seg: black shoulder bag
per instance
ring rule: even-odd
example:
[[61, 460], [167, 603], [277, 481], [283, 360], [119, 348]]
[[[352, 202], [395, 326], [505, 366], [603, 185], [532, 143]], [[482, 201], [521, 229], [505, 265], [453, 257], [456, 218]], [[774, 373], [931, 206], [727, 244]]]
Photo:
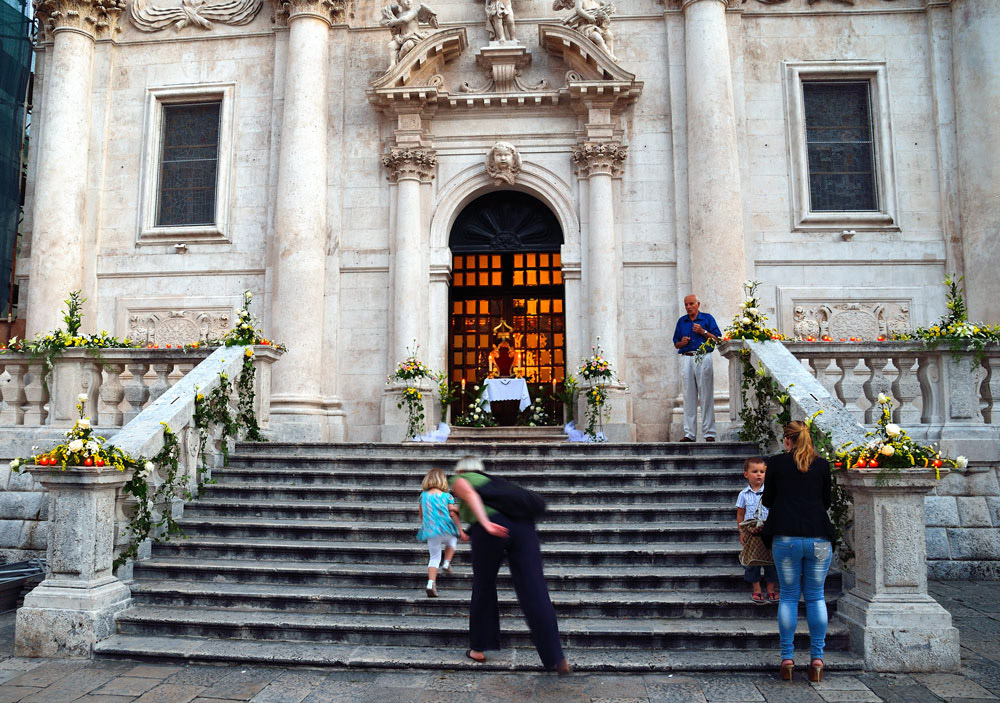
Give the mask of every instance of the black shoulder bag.
[[517, 485], [505, 479], [482, 472], [475, 472], [489, 479], [488, 483], [475, 489], [482, 500], [484, 504], [515, 520], [535, 520], [545, 512], [547, 507], [545, 499], [538, 493]]

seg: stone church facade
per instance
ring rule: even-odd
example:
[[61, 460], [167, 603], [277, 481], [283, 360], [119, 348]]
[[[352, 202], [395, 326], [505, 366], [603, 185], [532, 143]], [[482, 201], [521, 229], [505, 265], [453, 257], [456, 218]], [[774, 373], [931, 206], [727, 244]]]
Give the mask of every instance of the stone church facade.
[[[770, 319], [787, 335], [875, 336], [931, 322], [943, 313], [945, 274], [964, 273], [972, 319], [1000, 320], [1000, 247], [1000, 3], [992, 0], [637, 0], [616, 6], [585, 0], [380, 2], [364, 0], [38, 0], [40, 31], [25, 242], [17, 268], [30, 335], [59, 326], [61, 301], [76, 288], [88, 298], [84, 325], [164, 346], [211, 337], [228, 328], [247, 288], [267, 334], [290, 348], [273, 370], [271, 425], [283, 439], [371, 441], [400, 439], [402, 421], [386, 376], [416, 343], [422, 360], [458, 380], [475, 381], [497, 320], [509, 322], [537, 384], [556, 384], [599, 342], [622, 376], [612, 393], [612, 439], [676, 440], [679, 375], [670, 339], [686, 293], [694, 291], [723, 327], [736, 310], [745, 278], [758, 278]], [[718, 408], [726, 403], [725, 361], [716, 362]]]

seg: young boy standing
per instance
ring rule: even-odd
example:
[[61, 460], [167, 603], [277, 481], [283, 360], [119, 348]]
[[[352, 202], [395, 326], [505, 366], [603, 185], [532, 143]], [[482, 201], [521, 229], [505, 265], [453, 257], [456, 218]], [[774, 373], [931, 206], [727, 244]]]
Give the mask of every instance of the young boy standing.
[[[762, 521], [767, 519], [768, 509], [760, 504], [765, 479], [766, 467], [765, 460], [760, 457], [751, 457], [745, 460], [743, 474], [749, 484], [739, 494], [736, 502], [738, 531], [741, 545], [744, 541], [743, 533], [739, 531], [739, 524], [746, 520], [756, 518]], [[772, 564], [764, 566], [752, 566], [744, 567], [744, 580], [752, 585], [751, 599], [756, 603], [763, 604], [768, 602], [775, 603], [780, 599], [775, 591], [778, 578], [775, 566]], [[761, 590], [761, 569], [763, 569], [763, 579], [766, 584], [766, 596]]]

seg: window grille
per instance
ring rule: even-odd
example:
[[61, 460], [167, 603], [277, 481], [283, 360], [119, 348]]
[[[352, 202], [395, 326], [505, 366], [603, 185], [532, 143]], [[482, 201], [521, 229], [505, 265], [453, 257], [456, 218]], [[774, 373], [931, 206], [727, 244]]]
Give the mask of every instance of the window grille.
[[868, 81], [811, 81], [802, 83], [804, 104], [809, 177], [810, 209], [815, 212], [833, 211], [856, 212], [877, 211], [876, 160], [873, 132], [870, 85]]
[[164, 104], [162, 112], [162, 133], [156, 226], [210, 225], [215, 223], [215, 214], [219, 145], [221, 101], [193, 104]]

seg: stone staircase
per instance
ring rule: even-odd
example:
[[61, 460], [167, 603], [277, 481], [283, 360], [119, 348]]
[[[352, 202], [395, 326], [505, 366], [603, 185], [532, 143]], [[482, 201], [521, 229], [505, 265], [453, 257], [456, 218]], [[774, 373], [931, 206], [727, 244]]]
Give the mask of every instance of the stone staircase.
[[[449, 471], [459, 457], [470, 453], [484, 458], [489, 470], [544, 493], [551, 507], [539, 527], [548, 581], [566, 651], [576, 670], [667, 671], [771, 669], [777, 662], [776, 606], [752, 604], [737, 559], [734, 500], [743, 483], [740, 466], [751, 448], [741, 444], [602, 444], [476, 442], [474, 436], [442, 445], [339, 445], [239, 444], [229, 466], [213, 474], [217, 482], [186, 507], [182, 523], [186, 538], [153, 546], [152, 558], [135, 565], [132, 607], [117, 615], [117, 634], [96, 646], [98, 656], [167, 658], [373, 668], [540, 669], [504, 566], [499, 579], [505, 650], [491, 653], [485, 666], [465, 659], [471, 579], [468, 546], [459, 546], [453, 574], [439, 577], [439, 598], [425, 597], [426, 548], [415, 540], [419, 486], [425, 472], [436, 465]], [[846, 628], [831, 617], [826, 664], [832, 669], [858, 669], [861, 661], [849, 652]], [[831, 616], [840, 587], [839, 573], [827, 580]], [[804, 613], [796, 647], [808, 647]]]

